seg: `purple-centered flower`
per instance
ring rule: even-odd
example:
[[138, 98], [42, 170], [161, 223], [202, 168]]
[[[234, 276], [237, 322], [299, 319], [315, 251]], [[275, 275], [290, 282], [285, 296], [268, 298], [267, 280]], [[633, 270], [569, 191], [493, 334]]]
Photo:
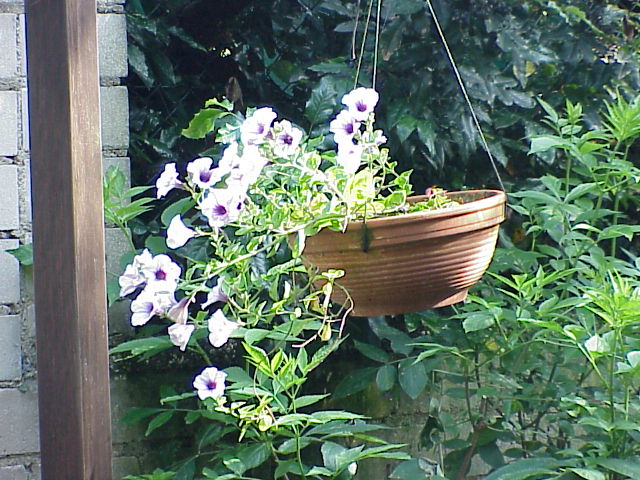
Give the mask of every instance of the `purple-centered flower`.
[[190, 303], [194, 300], [189, 296], [183, 298], [177, 303], [170, 308], [167, 313], [167, 317], [175, 323], [178, 324], [186, 324], [188, 319], [188, 307]]
[[356, 145], [350, 142], [346, 142], [338, 144], [338, 153], [336, 157], [337, 163], [342, 166], [346, 174], [352, 174], [357, 171], [361, 164], [363, 149], [362, 145]]
[[206, 301], [200, 305], [202, 309], [204, 309], [213, 304], [217, 302], [228, 302], [228, 296], [224, 292], [222, 288], [222, 279], [218, 278], [216, 285], [211, 289], [207, 295]]
[[235, 190], [240, 197], [244, 197], [247, 190], [252, 184], [256, 182], [268, 161], [261, 153], [257, 146], [249, 145], [243, 148], [243, 153], [235, 167], [230, 172], [227, 182], [228, 187]]
[[190, 182], [202, 189], [208, 189], [214, 186], [221, 179], [224, 174], [220, 169], [212, 169], [212, 159], [208, 157], [202, 157], [194, 160], [187, 165], [187, 171]]
[[240, 326], [238, 323], [228, 320], [221, 310], [217, 310], [208, 321], [208, 328], [210, 333], [208, 338], [210, 343], [215, 347], [218, 348], [224, 345], [228, 340], [231, 334]]
[[195, 329], [195, 325], [189, 324], [183, 324], [177, 323], [168, 327], [168, 331], [169, 337], [171, 341], [175, 346], [179, 347], [181, 351], [185, 351], [191, 336]]
[[187, 243], [187, 241], [195, 236], [195, 231], [184, 224], [179, 214], [173, 217], [167, 230], [167, 234], [166, 243], [169, 248], [174, 249], [181, 247]]
[[227, 173], [233, 168], [237, 167], [241, 160], [239, 153], [239, 146], [237, 142], [232, 142], [224, 151], [222, 157], [219, 162], [219, 168], [223, 169]]
[[352, 142], [353, 137], [360, 127], [360, 122], [347, 110], [342, 110], [336, 117], [335, 119], [330, 122], [330, 130], [334, 135], [334, 139], [337, 144], [345, 142]]
[[297, 150], [303, 135], [303, 132], [299, 129], [295, 127], [287, 120], [283, 120], [274, 125], [274, 129], [277, 133], [275, 137], [274, 152], [277, 156], [287, 157], [295, 154]]
[[161, 293], [145, 288], [131, 304], [130, 308], [132, 313], [131, 322], [132, 326], [141, 326], [147, 323], [153, 316], [165, 313], [175, 302], [173, 294]]
[[208, 367], [203, 369], [199, 375], [194, 378], [193, 385], [201, 401], [207, 398], [212, 398], [216, 399], [223, 396], [225, 388], [225, 382], [227, 374], [219, 370], [215, 367]]
[[262, 107], [264, 108], [257, 109], [250, 117], [246, 118], [240, 128], [242, 144], [246, 145], [258, 145], [262, 143], [269, 132], [271, 125], [277, 114], [269, 107]]
[[151, 263], [153, 258], [148, 249], [146, 249], [140, 254], [135, 256], [132, 263], [127, 266], [124, 273], [119, 277], [120, 295], [122, 297], [134, 292], [138, 287], [146, 283], [146, 277], [143, 275], [142, 270], [145, 266]]
[[142, 272], [146, 279], [147, 286], [146, 289], [161, 293], [172, 293], [175, 291], [179, 277], [181, 273], [181, 269], [179, 265], [173, 262], [170, 257], [164, 254], [154, 256], [151, 262], [146, 265], [142, 268]]
[[167, 195], [168, 192], [174, 188], [179, 188], [183, 186], [182, 182], [178, 180], [178, 172], [177, 174], [175, 163], [167, 163], [162, 173], [156, 182], [157, 194], [157, 198], [161, 198]]
[[369, 115], [374, 109], [379, 99], [379, 94], [373, 89], [369, 88], [359, 87], [344, 95], [341, 102], [346, 106], [351, 114], [356, 120], [363, 121], [367, 119]]
[[203, 214], [208, 220], [209, 225], [213, 228], [220, 228], [228, 224], [233, 221], [237, 220], [243, 205], [244, 190], [230, 187], [225, 189], [213, 189], [209, 190], [205, 198], [200, 201], [199, 207]]

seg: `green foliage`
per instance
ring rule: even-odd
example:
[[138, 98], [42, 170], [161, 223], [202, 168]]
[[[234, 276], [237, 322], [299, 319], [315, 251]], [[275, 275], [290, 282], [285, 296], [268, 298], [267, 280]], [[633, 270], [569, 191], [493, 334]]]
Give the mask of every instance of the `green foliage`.
[[[368, 18], [369, 2], [306, 1], [218, 2], [214, 12], [204, 0], [186, 3], [173, 0], [128, 2], [131, 68], [135, 76], [132, 85], [132, 152], [135, 159], [151, 175], [158, 171], [147, 166], [194, 155], [197, 147], [179, 136], [204, 98], [227, 96], [241, 112], [246, 104], [278, 106], [286, 116], [315, 135], [323, 134], [327, 118], [335, 113], [334, 99], [353, 87], [361, 48], [364, 55], [359, 80], [365, 84], [371, 81], [375, 38], [376, 7]], [[510, 174], [522, 179], [540, 171], [526, 157], [520, 138], [540, 132], [536, 120], [541, 110], [535, 99], [543, 96], [555, 108], [566, 98], [585, 105], [588, 122], [596, 121], [598, 101], [610, 92], [638, 89], [638, 8], [630, 3], [610, 0], [605, 2], [529, 0], [435, 0], [433, 2], [494, 155]], [[377, 87], [384, 98], [378, 120], [389, 136], [392, 157], [400, 160], [400, 170], [414, 169], [421, 189], [436, 183], [450, 188], [493, 183], [475, 130], [424, 2], [420, 0], [398, 0], [382, 3]], [[148, 173], [138, 172], [134, 175], [148, 183]]]
[[29, 243], [29, 244], [22, 245], [14, 249], [7, 249], [6, 252], [11, 254], [17, 259], [21, 266], [25, 267], [33, 265], [33, 244]]
[[[404, 316], [408, 331], [388, 324], [384, 319], [368, 319], [375, 340], [354, 342], [354, 347], [366, 357], [365, 368], [344, 376], [348, 396], [376, 385], [381, 392], [403, 393], [430, 406], [421, 437], [426, 448], [435, 447], [444, 478], [464, 478], [475, 455], [493, 470], [487, 479], [580, 478], [599, 480], [637, 477], [640, 422], [637, 391], [640, 384], [640, 345], [637, 339], [640, 314], [640, 275], [636, 235], [640, 230], [635, 213], [640, 172], [630, 159], [640, 137], [635, 114], [637, 99], [615, 101], [604, 106], [602, 128], [585, 129], [581, 104], [567, 103], [563, 113], [542, 101], [550, 131], [531, 137], [531, 153], [551, 162], [551, 173], [529, 181], [530, 188], [511, 194], [511, 238], [504, 235], [488, 276], [479, 284], [467, 304], [453, 307], [454, 315], [447, 318], [443, 312], [425, 312]], [[403, 466], [420, 479], [415, 462]], [[444, 407], [453, 403], [464, 407], [460, 410]]]

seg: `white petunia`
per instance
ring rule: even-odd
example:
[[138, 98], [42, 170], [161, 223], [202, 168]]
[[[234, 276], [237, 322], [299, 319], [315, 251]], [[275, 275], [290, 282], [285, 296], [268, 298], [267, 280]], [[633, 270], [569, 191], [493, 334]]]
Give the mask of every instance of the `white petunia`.
[[219, 278], [217, 281], [216, 285], [212, 288], [208, 294], [205, 302], [201, 304], [201, 308], [204, 309], [213, 304], [217, 302], [228, 302], [228, 297], [224, 292], [222, 288], [222, 280]]
[[254, 113], [244, 121], [240, 128], [242, 144], [247, 145], [258, 145], [262, 143], [269, 132], [269, 130], [273, 121], [277, 115], [270, 107], [264, 107], [254, 111]]
[[167, 230], [167, 234], [166, 243], [168, 248], [175, 249], [181, 247], [187, 243], [189, 239], [193, 238], [196, 234], [194, 230], [186, 226], [179, 215], [173, 217]]
[[203, 199], [199, 202], [199, 207], [203, 214], [208, 220], [209, 225], [213, 228], [220, 228], [238, 219], [242, 207], [243, 195], [242, 189], [230, 187], [225, 189], [211, 189]]
[[217, 310], [208, 321], [209, 337], [209, 341], [214, 347], [218, 348], [224, 345], [228, 340], [231, 334], [239, 327], [238, 323], [228, 320], [221, 310]]
[[179, 347], [181, 351], [185, 351], [192, 334], [195, 329], [195, 325], [189, 324], [183, 324], [177, 323], [168, 327], [168, 333], [171, 341], [175, 346]]
[[207, 398], [219, 398], [223, 396], [225, 388], [226, 373], [220, 371], [215, 367], [208, 367], [203, 369], [199, 375], [194, 378], [193, 386], [196, 390], [199, 398], [203, 400]]
[[131, 304], [130, 308], [132, 313], [131, 322], [132, 326], [141, 326], [145, 324], [154, 316], [165, 313], [175, 302], [173, 298], [172, 294], [159, 293], [145, 288]]
[[165, 196], [174, 188], [179, 188], [183, 186], [182, 182], [178, 180], [178, 172], [177, 174], [175, 163], [168, 163], [165, 167], [162, 173], [156, 182], [157, 194], [157, 198], [161, 198]]
[[179, 265], [173, 262], [170, 257], [164, 254], [154, 256], [151, 262], [146, 265], [142, 268], [142, 272], [146, 279], [147, 285], [146, 289], [161, 293], [173, 293], [177, 287], [177, 283], [181, 273], [181, 269]]
[[354, 136], [358, 131], [360, 127], [360, 122], [347, 110], [342, 110], [336, 117], [335, 119], [330, 122], [330, 130], [334, 135], [334, 141], [338, 144], [345, 142], [351, 142]]
[[220, 181], [224, 173], [217, 169], [212, 169], [212, 159], [208, 157], [202, 157], [194, 160], [187, 165], [187, 171], [190, 182], [202, 189], [208, 189], [213, 187], [216, 183]]
[[338, 144], [338, 154], [336, 158], [337, 163], [342, 166], [347, 174], [352, 174], [357, 171], [361, 164], [363, 149], [362, 145], [356, 145], [350, 142], [347, 142]]
[[283, 120], [274, 125], [274, 129], [277, 133], [275, 137], [274, 154], [284, 157], [288, 157], [296, 153], [301, 141], [303, 134], [301, 130], [295, 127], [287, 120]]
[[369, 88], [359, 87], [344, 95], [341, 102], [346, 106], [351, 114], [356, 120], [363, 121], [367, 119], [369, 115], [374, 109], [379, 99], [379, 94], [373, 89]]

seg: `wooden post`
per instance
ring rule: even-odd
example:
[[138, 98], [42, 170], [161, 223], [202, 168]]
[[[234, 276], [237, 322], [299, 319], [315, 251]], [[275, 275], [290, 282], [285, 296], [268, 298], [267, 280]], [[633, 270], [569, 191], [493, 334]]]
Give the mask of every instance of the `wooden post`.
[[99, 83], [96, 29], [96, 2], [87, 0], [27, 0], [26, 9], [33, 221], [38, 376], [42, 480], [111, 480], [111, 432], [105, 282], [105, 265], [99, 108]]

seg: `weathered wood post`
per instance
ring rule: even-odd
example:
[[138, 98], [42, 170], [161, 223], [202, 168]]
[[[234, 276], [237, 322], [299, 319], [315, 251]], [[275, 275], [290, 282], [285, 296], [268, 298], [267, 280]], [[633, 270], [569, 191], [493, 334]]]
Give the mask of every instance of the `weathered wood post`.
[[40, 433], [43, 480], [111, 480], [111, 444], [103, 215], [102, 211], [99, 88], [96, 29], [96, 2], [88, 0], [27, 0], [26, 7], [33, 222]]

